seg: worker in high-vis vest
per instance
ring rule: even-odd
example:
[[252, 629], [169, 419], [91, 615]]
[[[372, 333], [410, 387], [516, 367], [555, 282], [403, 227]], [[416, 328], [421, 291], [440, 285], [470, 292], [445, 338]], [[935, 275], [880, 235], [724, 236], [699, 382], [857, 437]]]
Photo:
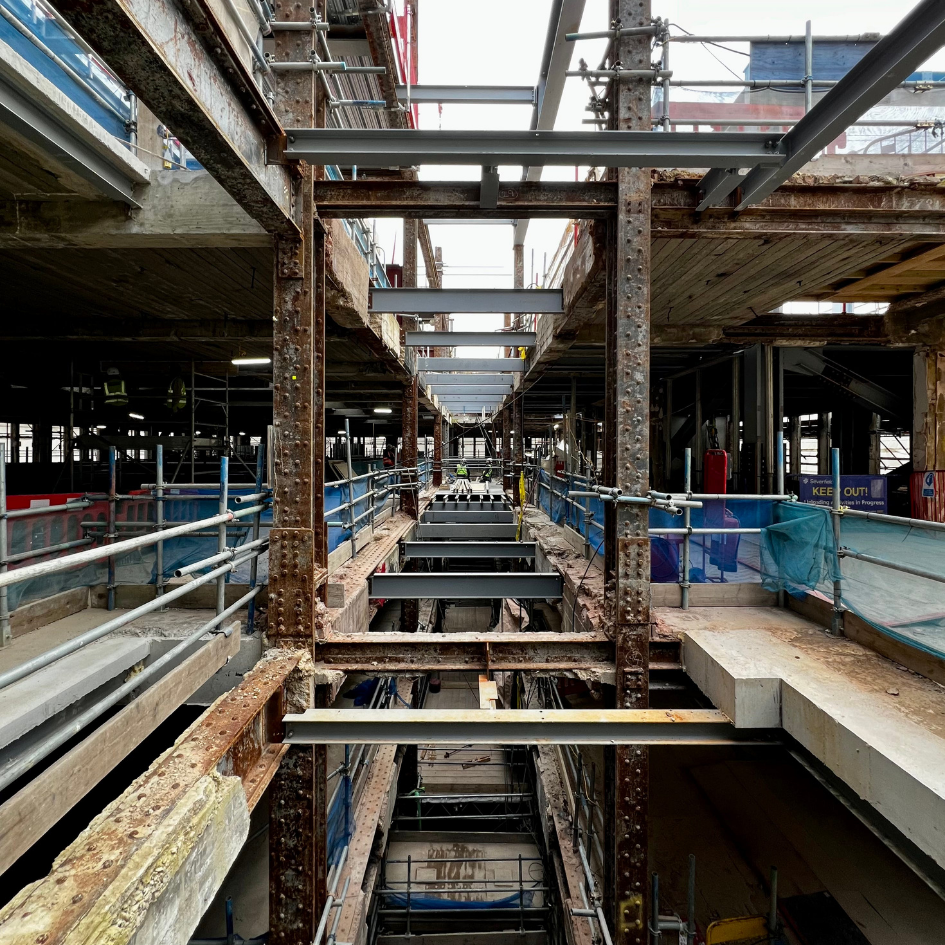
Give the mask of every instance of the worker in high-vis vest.
[[457, 464], [456, 471], [456, 478], [467, 479], [469, 478], [468, 470], [466, 465], [462, 460]]

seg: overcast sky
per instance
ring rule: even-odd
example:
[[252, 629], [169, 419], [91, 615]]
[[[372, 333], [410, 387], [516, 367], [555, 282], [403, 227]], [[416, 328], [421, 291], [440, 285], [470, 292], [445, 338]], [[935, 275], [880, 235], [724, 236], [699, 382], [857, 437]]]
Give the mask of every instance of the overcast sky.
[[[537, 79], [551, 0], [478, 0], [473, 6], [456, 0], [419, 0], [419, 80], [420, 84], [534, 85]], [[654, 0], [653, 12], [688, 32], [706, 34], [804, 34], [806, 20], [811, 18], [814, 36], [888, 31], [914, 6], [913, 2], [892, 3], [885, 0], [796, 0], [791, 4], [764, 4], [739, 0]], [[512, 228], [507, 225], [430, 225], [434, 245], [443, 246], [446, 286], [512, 287]], [[420, 127], [466, 129], [528, 128], [532, 108], [524, 106], [427, 105], [420, 108]], [[718, 48], [676, 43], [672, 48], [673, 78], [730, 78], [743, 75], [748, 56]], [[541, 277], [545, 253], [550, 259], [561, 238], [564, 221], [532, 221], [526, 243], [526, 283]], [[567, 79], [556, 129], [581, 129], [589, 94], [580, 78]], [[380, 245], [399, 263], [403, 251], [399, 221], [378, 221]], [[608, 28], [608, 0], [587, 0], [582, 31]], [[428, 179], [480, 179], [479, 167], [423, 167], [421, 177]], [[602, 56], [604, 40], [576, 43], [572, 67], [583, 57], [594, 68]], [[455, 329], [495, 329], [502, 319], [485, 316], [456, 317]], [[574, 168], [546, 168], [543, 179], [574, 179]], [[519, 179], [521, 168], [499, 168], [502, 179]], [[696, 94], [673, 88], [674, 101], [696, 100]], [[945, 57], [940, 53], [929, 62], [929, 68], [945, 69]], [[732, 47], [747, 53], [747, 45]]]

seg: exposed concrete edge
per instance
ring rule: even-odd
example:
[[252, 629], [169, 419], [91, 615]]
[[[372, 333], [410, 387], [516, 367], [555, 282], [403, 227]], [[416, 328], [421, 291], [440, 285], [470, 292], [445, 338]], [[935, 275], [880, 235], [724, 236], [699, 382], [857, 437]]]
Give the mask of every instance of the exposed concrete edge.
[[[186, 943], [249, 834], [249, 811], [240, 779], [211, 772], [195, 782], [127, 862], [108, 889], [67, 933], [71, 945], [157, 945], [161, 943]], [[23, 944], [47, 940], [50, 915], [44, 907], [42, 892], [45, 879], [24, 888], [0, 913], [0, 942]], [[56, 860], [52, 870], [64, 869], [76, 854], [84, 852], [99, 835], [101, 826], [121, 813], [123, 798], [119, 798], [94, 820]], [[19, 913], [16, 923], [5, 923]]]
[[727, 631], [694, 630], [683, 636], [683, 663], [688, 674], [711, 701], [731, 718], [737, 728], [782, 728], [939, 865], [945, 865], [945, 741], [916, 724], [896, 708], [886, 706], [840, 674], [806, 657], [796, 662], [799, 651], [764, 631]]
[[7, 44], [0, 39], [0, 76], [12, 85], [60, 124], [137, 183], [146, 184], [150, 181], [150, 171], [147, 165], [135, 156], [102, 127], [95, 122], [48, 79]]

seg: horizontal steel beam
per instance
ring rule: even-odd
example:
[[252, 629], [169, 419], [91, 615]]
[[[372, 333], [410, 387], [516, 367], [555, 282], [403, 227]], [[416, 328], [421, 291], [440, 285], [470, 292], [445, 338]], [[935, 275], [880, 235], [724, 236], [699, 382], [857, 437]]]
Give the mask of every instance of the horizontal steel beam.
[[482, 386], [457, 385], [452, 387], [444, 385], [428, 386], [428, 392], [435, 393], [440, 402], [452, 399], [450, 395], [463, 397], [467, 399], [473, 399], [479, 396], [488, 396], [496, 395], [503, 396], [511, 393], [513, 389], [511, 383], [502, 388], [496, 385]]
[[376, 632], [340, 635], [319, 643], [314, 657], [320, 664], [348, 672], [384, 673], [393, 671], [430, 670], [482, 670], [486, 669], [564, 671], [580, 669], [604, 675], [615, 672], [613, 643], [602, 632], [576, 633], [526, 632], [489, 631], [478, 633], [404, 633]]
[[517, 104], [534, 105], [536, 98], [536, 88], [529, 86], [484, 86], [462, 85], [416, 85], [409, 87], [400, 85], [395, 87], [398, 99], [404, 103], [419, 104]]
[[421, 540], [480, 541], [506, 540], [515, 541], [518, 528], [518, 524], [464, 524], [420, 523], [418, 527], [418, 536]]
[[[799, 120], [782, 139], [784, 162], [779, 166], [756, 167], [743, 182], [737, 209], [741, 210], [764, 199], [832, 142], [869, 109], [878, 103], [945, 44], [945, 4], [940, 0], [920, 0], [894, 29], [873, 46], [813, 108]], [[726, 167], [748, 165], [733, 163]]]
[[406, 347], [433, 346], [482, 346], [505, 347], [514, 346], [531, 347], [535, 345], [537, 336], [535, 332], [499, 332], [441, 331], [424, 332], [420, 331], [408, 331], [406, 335]]
[[422, 381], [428, 386], [439, 387], [454, 385], [466, 385], [473, 384], [483, 386], [499, 386], [511, 388], [513, 380], [506, 374], [479, 374], [473, 377], [445, 373], [423, 372], [420, 376]]
[[420, 372], [432, 370], [464, 372], [481, 372], [486, 373], [499, 371], [506, 372], [523, 372], [525, 364], [524, 360], [516, 358], [496, 359], [418, 357], [416, 369]]
[[564, 313], [562, 289], [484, 289], [372, 288], [369, 312], [376, 313], [428, 315], [447, 313], [526, 314], [549, 313], [560, 314]]
[[536, 556], [536, 542], [434, 542], [410, 541], [403, 544], [405, 559], [428, 558], [493, 558], [530, 559]]
[[369, 598], [400, 599], [433, 598], [438, 599], [489, 599], [504, 598], [537, 599], [558, 599], [562, 597], [562, 579], [559, 573], [494, 573], [462, 572], [450, 573], [405, 572], [401, 573], [380, 573], [372, 575], [369, 580]]
[[362, 179], [339, 181], [327, 180], [314, 182], [314, 201], [322, 218], [375, 217], [406, 217], [428, 219], [528, 219], [532, 218], [573, 219], [605, 218], [616, 211], [616, 185], [610, 182], [500, 181], [495, 209], [482, 208], [480, 198], [481, 184], [477, 182], [443, 182]]
[[421, 522], [435, 524], [506, 524], [515, 521], [515, 512], [510, 509], [461, 509], [457, 508], [441, 511], [426, 510], [421, 518]]
[[725, 167], [781, 164], [780, 135], [764, 133], [716, 133], [679, 132], [671, 135], [647, 131], [470, 131], [394, 129], [317, 129], [287, 128], [286, 157], [316, 164], [356, 164], [362, 167], [416, 166], [421, 164], [563, 166], [585, 165], [611, 167]]
[[519, 710], [310, 709], [302, 714], [284, 716], [285, 742], [292, 744], [349, 744], [353, 743], [465, 745], [475, 743], [507, 745], [574, 744], [604, 745], [724, 745], [739, 741], [753, 743], [768, 741], [753, 730], [737, 730], [728, 718], [718, 710], [597, 709]]

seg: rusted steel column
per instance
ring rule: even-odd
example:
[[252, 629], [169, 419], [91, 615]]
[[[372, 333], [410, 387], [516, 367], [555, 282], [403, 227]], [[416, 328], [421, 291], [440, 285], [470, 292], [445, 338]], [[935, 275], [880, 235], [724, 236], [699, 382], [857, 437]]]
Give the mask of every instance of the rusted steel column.
[[[293, 202], [302, 238], [275, 241], [273, 390], [275, 475], [272, 531], [270, 537], [269, 634], [272, 644], [312, 649], [323, 632], [318, 616], [317, 593], [327, 573], [327, 543], [324, 517], [325, 256], [325, 232], [314, 216], [312, 184], [324, 171], [301, 163], [294, 171], [296, 183]], [[326, 747], [290, 748], [273, 779], [270, 796], [270, 941], [278, 945], [310, 945], [325, 903], [327, 870]], [[285, 126], [316, 127], [324, 124], [324, 103], [316, 98], [315, 73], [279, 72], [274, 74], [277, 113]], [[305, 61], [314, 45], [314, 35], [304, 31], [275, 31], [274, 56], [279, 61]], [[309, 11], [284, 0], [277, 0], [276, 20], [309, 20]], [[324, 15], [324, 1], [316, 5]]]
[[511, 461], [512, 411], [508, 406], [501, 413], [502, 435], [503, 481], [503, 488], [507, 493], [512, 490], [513, 478]]
[[[617, 169], [618, 192], [616, 230], [608, 244], [614, 247], [607, 317], [607, 388], [608, 426], [614, 437], [610, 454], [615, 485], [626, 495], [646, 495], [649, 485], [650, 169]], [[648, 940], [648, 749], [638, 746], [622, 746], [615, 748], [608, 836], [614, 838], [608, 862], [614, 919], [613, 934], [615, 945], [644, 945]], [[613, 569], [607, 580], [613, 581], [614, 627], [616, 659], [616, 708], [648, 708], [648, 684], [650, 617], [648, 507], [615, 503], [608, 561]], [[613, 103], [614, 127], [619, 130], [650, 130], [651, 92], [649, 80], [622, 79], [617, 85]], [[617, 41], [616, 58], [623, 69], [649, 69], [651, 58], [650, 36], [623, 36]], [[611, 0], [612, 20], [622, 28], [645, 27], [651, 23], [651, 0]]]
[[[270, 941], [295, 945], [311, 945], [325, 904], [328, 866], [327, 857], [327, 746], [289, 746], [269, 789], [269, 876], [270, 890], [269, 907]], [[314, 708], [328, 708], [330, 703], [329, 686], [315, 686]]]

